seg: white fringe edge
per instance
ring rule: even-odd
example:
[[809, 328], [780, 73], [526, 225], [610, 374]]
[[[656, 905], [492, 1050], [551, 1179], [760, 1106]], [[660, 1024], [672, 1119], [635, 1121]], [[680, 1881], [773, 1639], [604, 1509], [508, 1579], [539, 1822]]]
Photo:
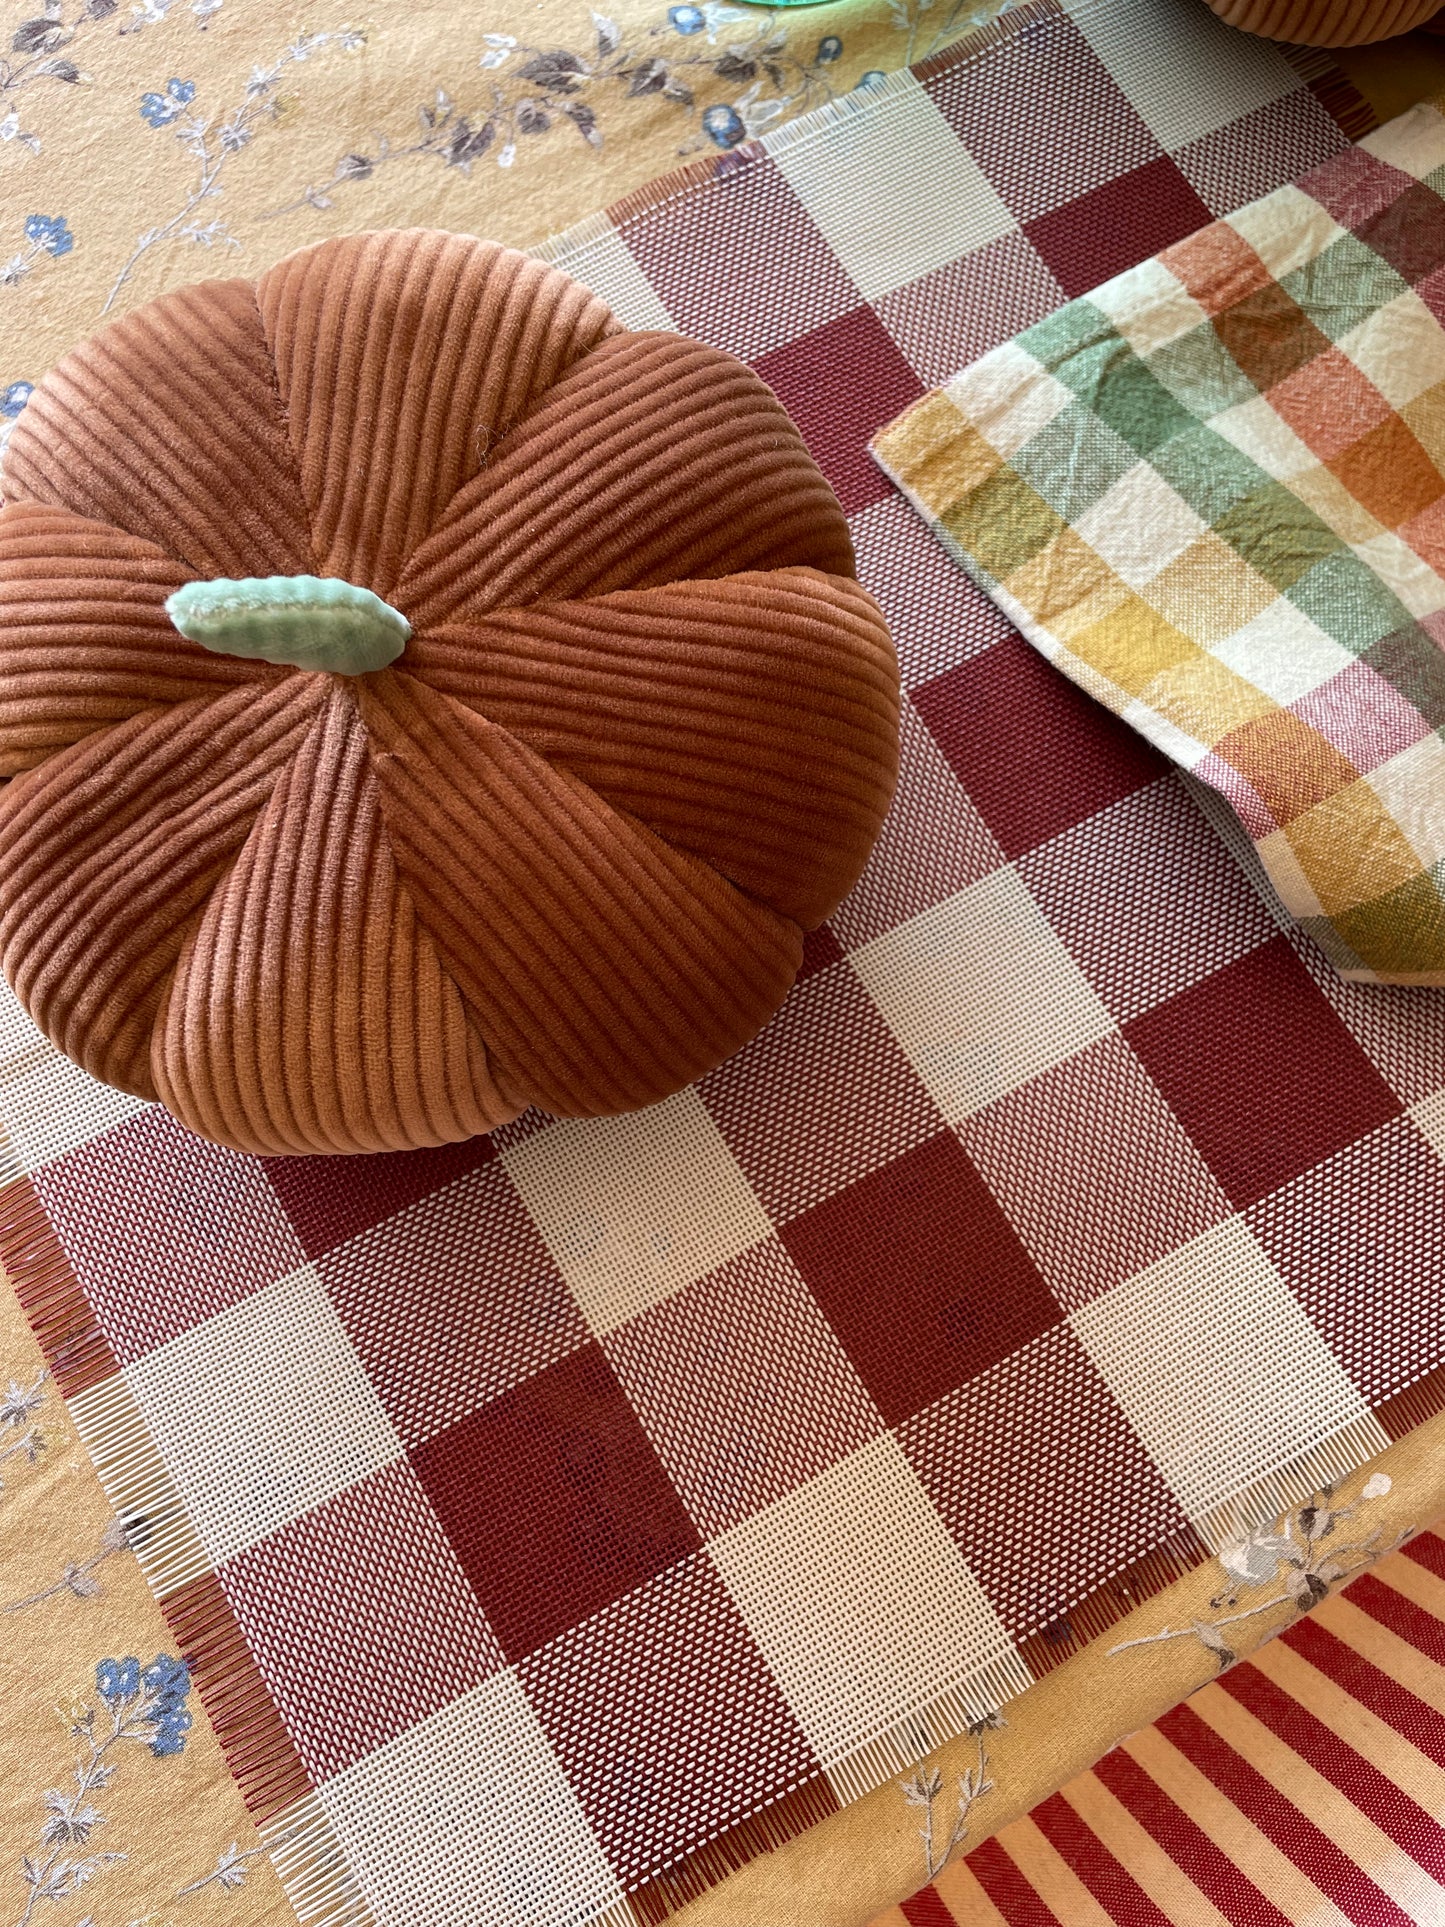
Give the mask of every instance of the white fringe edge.
[[[866, 88], [858, 88], [827, 101], [762, 136], [759, 143], [765, 152], [774, 158], [829, 132], [838, 126], [880, 109], [891, 110], [899, 96], [922, 92], [924, 85], [909, 67], [892, 72]], [[979, 23], [980, 30], [994, 23], [986, 21]], [[963, 39], [970, 37], [965, 28]]]
[[[320, 1795], [314, 1792], [259, 1827], [258, 1832], [301, 1927], [384, 1927], [340, 1844]], [[586, 1927], [639, 1927], [638, 1919], [625, 1894], [610, 1900], [600, 1912], [586, 1916]]]
[[527, 254], [549, 266], [564, 265], [574, 253], [602, 244], [609, 244], [618, 231], [604, 209], [584, 217], [566, 229], [558, 231], [526, 249]]
[[921, 1707], [826, 1768], [826, 1776], [844, 1807], [851, 1804], [894, 1776], [907, 1771], [1033, 1684], [1035, 1678], [1019, 1653], [1011, 1649], [985, 1662]]
[[1373, 1413], [1366, 1413], [1255, 1480], [1240, 1493], [1198, 1515], [1190, 1522], [1213, 1551], [1248, 1537], [1252, 1531], [1309, 1500], [1321, 1487], [1349, 1477], [1387, 1449], [1393, 1443]]
[[301, 1927], [381, 1927], [335, 1832], [318, 1794], [313, 1793], [257, 1828], [258, 1832]]
[[101, 1384], [68, 1400], [68, 1408], [94, 1465], [110, 1505], [127, 1531], [127, 1538], [156, 1597], [162, 1600], [190, 1581], [214, 1570], [123, 1373], [114, 1375]]

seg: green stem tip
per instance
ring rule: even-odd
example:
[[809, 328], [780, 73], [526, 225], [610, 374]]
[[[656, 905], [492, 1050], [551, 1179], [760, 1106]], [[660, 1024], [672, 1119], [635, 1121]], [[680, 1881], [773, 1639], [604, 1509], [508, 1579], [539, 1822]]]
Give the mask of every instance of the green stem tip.
[[191, 580], [169, 597], [164, 607], [174, 626], [183, 635], [208, 650], [313, 671], [355, 676], [379, 670], [401, 655], [412, 632], [407, 618], [371, 591], [343, 580], [302, 575], [239, 579]]

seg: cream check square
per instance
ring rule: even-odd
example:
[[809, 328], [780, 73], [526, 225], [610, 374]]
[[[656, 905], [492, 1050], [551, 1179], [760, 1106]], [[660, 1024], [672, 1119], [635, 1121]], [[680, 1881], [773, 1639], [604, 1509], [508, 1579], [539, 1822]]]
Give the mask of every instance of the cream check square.
[[1209, 426], [1276, 480], [1288, 481], [1318, 465], [1318, 458], [1281, 418], [1264, 395], [1212, 415]]
[[[939, 1690], [938, 1653], [950, 1655], [951, 1685], [996, 1665], [1012, 1652], [1009, 1638], [894, 1436], [885, 1434], [712, 1543], [707, 1551], [822, 1763], [833, 1764]], [[979, 1712], [988, 1709], [988, 1693], [980, 1689]]]
[[1421, 103], [1406, 113], [1362, 137], [1358, 145], [1370, 154], [1420, 181], [1445, 163], [1445, 120], [1433, 105]]
[[1217, 1225], [1073, 1313], [1069, 1321], [1186, 1510], [1196, 1518], [1367, 1415], [1365, 1403], [1299, 1303], [1240, 1218]]
[[1025, 445], [1074, 400], [1070, 390], [1015, 342], [1009, 342], [988, 354], [949, 383], [943, 392], [989, 444], [1007, 459]]
[[1147, 462], [1135, 464], [1074, 523], [1075, 532], [1131, 587], [1140, 589], [1206, 531], [1207, 525]]
[[538, 1927], [542, 1922], [592, 1922], [622, 1892], [562, 1768], [512, 1671], [502, 1672], [327, 1781], [317, 1796], [379, 1920], [409, 1927]]
[[1100, 309], [1141, 358], [1194, 330], [1209, 319], [1205, 309], [1189, 295], [1181, 282], [1155, 257], [1101, 285], [1087, 297], [1091, 305]]
[[960, 1121], [1113, 1029], [1108, 1012], [1011, 865], [1001, 869], [856, 952], [851, 962], [947, 1121]]
[[28, 1172], [88, 1142], [148, 1107], [146, 1101], [97, 1082], [57, 1051], [26, 1014], [7, 981], [0, 977], [0, 1095], [6, 1132], [22, 1169]]
[[1228, 223], [1259, 256], [1276, 280], [1308, 264], [1346, 232], [1324, 208], [1292, 183], [1228, 216]]
[[1445, 745], [1437, 733], [1430, 733], [1369, 773], [1365, 779], [1380, 798], [1426, 869], [1445, 859]]
[[1296, 90], [1299, 78], [1277, 48], [1242, 35], [1219, 20], [1205, 6], [1172, 4], [1170, 0], [1130, 0], [1126, 7], [1099, 6], [1096, 0], [1067, 0], [1068, 11], [1164, 149], [1173, 152]]
[[1445, 330], [1414, 289], [1409, 289], [1379, 308], [1339, 340], [1337, 344], [1393, 407], [1399, 409], [1445, 378]]
[[675, 331], [677, 325], [639, 265], [616, 226], [603, 215], [529, 251], [534, 256], [563, 270], [603, 299], [627, 329]]
[[1327, 635], [1289, 599], [1281, 596], [1250, 622], [1212, 645], [1209, 653], [1281, 705], [1287, 707], [1351, 665], [1355, 659], [1348, 650]]
[[400, 1444], [315, 1271], [308, 1265], [165, 1343], [126, 1369], [125, 1378], [209, 1556], [217, 1565], [401, 1456]]
[[1445, 1090], [1440, 1090], [1415, 1104], [1408, 1114], [1439, 1157], [1445, 1160]]
[[503, 1151], [503, 1162], [594, 1334], [603, 1335], [770, 1235], [770, 1222], [694, 1088], [628, 1117], [563, 1120]]
[[[904, 96], [851, 96], [842, 120], [821, 130], [807, 121], [793, 122], [765, 140], [768, 151], [864, 296], [873, 302], [936, 268], [959, 259], [1015, 229], [1014, 219], [967, 149], [921, 86]], [[911, 211], [907, 222], [894, 218], [901, 198]]]
[[1445, 608], [1445, 581], [1415, 550], [1393, 531], [1381, 530], [1379, 534], [1351, 544], [1354, 554], [1384, 582], [1413, 616], [1420, 618]]

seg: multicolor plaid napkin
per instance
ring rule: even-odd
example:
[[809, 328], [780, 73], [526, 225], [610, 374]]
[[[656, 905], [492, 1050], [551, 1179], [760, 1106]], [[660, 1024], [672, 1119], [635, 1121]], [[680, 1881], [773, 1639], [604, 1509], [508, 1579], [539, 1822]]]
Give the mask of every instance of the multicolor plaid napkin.
[[1302, 176], [1064, 306], [911, 407], [874, 441], [875, 454], [962, 562], [1048, 660], [1226, 799], [1248, 832], [1281, 901], [1347, 979], [1441, 985], [1445, 977], [1445, 479], [1445, 267], [1445, 118], [1425, 104]]

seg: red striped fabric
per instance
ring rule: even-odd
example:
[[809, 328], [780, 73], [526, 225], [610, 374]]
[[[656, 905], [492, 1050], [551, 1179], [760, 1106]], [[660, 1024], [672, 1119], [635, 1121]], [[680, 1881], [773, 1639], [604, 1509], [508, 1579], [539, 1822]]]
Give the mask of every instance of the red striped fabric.
[[1389, 1782], [1385, 1775], [1329, 1729], [1327, 1725], [1252, 1665], [1244, 1663], [1224, 1676], [1220, 1685], [1290, 1746], [1293, 1751], [1350, 1798], [1355, 1806], [1437, 1880], [1445, 1884], [1445, 1833], [1416, 1801]]
[[1032, 1817], [1042, 1833], [1090, 1891], [1115, 1919], [1126, 1919], [1140, 1927], [1171, 1927], [1167, 1919], [1121, 1863], [1060, 1793], [1036, 1806]]
[[983, 1844], [968, 1856], [968, 1865], [986, 1895], [1010, 1927], [1062, 1927], [1057, 1915], [1045, 1904], [1022, 1870], [997, 1838]]
[[1445, 1708], [1445, 1539], [1430, 1532], [1392, 1556], [1100, 1761], [1096, 1767], [942, 1870], [933, 1883], [873, 1927], [1065, 1927], [1284, 1927], [1343, 1919], [1362, 1927], [1445, 1927]]
[[1307, 1620], [1283, 1634], [1283, 1641], [1363, 1706], [1380, 1717], [1438, 1765], [1445, 1765], [1445, 1716], [1315, 1620]]
[[1290, 1927], [1288, 1916], [1249, 1879], [1181, 1806], [1168, 1795], [1122, 1747], [1101, 1760], [1093, 1772], [1203, 1894], [1234, 1927]]

